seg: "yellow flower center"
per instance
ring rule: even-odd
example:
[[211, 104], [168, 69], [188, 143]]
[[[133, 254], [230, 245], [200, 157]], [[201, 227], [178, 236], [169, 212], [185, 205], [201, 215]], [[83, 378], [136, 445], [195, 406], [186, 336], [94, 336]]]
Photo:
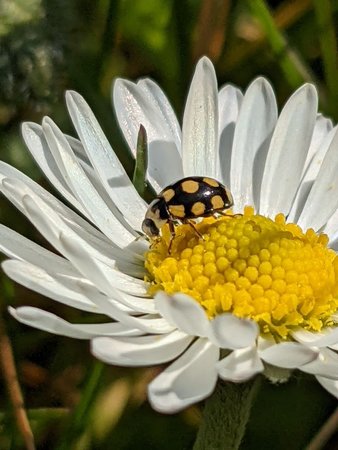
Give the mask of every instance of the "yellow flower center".
[[162, 238], [146, 253], [145, 266], [149, 273], [150, 291], [153, 295], [158, 290], [163, 290], [169, 294], [180, 292], [188, 294], [203, 306], [209, 318], [225, 312], [230, 312], [241, 318], [250, 318], [258, 323], [262, 334], [270, 333], [276, 337], [285, 339], [298, 327], [318, 332], [325, 326], [333, 325], [332, 315], [338, 309], [338, 258], [333, 250], [327, 248], [328, 238], [323, 234], [317, 235], [311, 228], [304, 233], [296, 224], [286, 222], [283, 214], [278, 214], [274, 220], [255, 214], [252, 207], [246, 207], [242, 215], [231, 215], [217, 219], [208, 218], [195, 225], [203, 240], [190, 225], [180, 225], [176, 227], [176, 233], [169, 255], [168, 250], [170, 235], [167, 225], [162, 230]]

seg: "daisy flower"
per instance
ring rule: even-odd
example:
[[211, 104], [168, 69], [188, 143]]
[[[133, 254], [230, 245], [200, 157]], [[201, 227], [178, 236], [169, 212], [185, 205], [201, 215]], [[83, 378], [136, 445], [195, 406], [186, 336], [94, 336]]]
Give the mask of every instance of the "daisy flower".
[[188, 95], [181, 129], [172, 107], [158, 85], [148, 78], [135, 83], [119, 79], [114, 83], [113, 100], [117, 119], [131, 151], [135, 154], [138, 132], [142, 124], [148, 135], [148, 158], [147, 179], [157, 193], [170, 184], [188, 176], [204, 176], [218, 180], [229, 188], [234, 198], [234, 208], [225, 216], [206, 218], [195, 224], [200, 236], [187, 225], [177, 223], [172, 248], [168, 253], [169, 232], [165, 224], [159, 240], [151, 245], [139, 236], [147, 205], [134, 188], [86, 102], [79, 94], [69, 91], [66, 96], [67, 106], [79, 139], [64, 135], [50, 118], [44, 118], [41, 125], [25, 123], [22, 129], [24, 139], [32, 155], [52, 185], [73, 208], [67, 206], [16, 169], [4, 163], [0, 167], [1, 191], [23, 213], [58, 252], [52, 253], [2, 225], [0, 232], [0, 248], [10, 258], [3, 263], [3, 270], [15, 281], [47, 297], [86, 312], [105, 314], [107, 323], [89, 324], [72, 324], [53, 314], [34, 307], [9, 308], [11, 313], [19, 322], [59, 335], [90, 340], [93, 354], [107, 363], [124, 366], [168, 365], [149, 385], [149, 399], [155, 410], [173, 413], [207, 397], [213, 392], [218, 378], [236, 383], [247, 381], [261, 372], [274, 381], [282, 381], [295, 369], [314, 375], [327, 390], [338, 398], [338, 259], [335, 251], [338, 247], [338, 134], [330, 121], [317, 113], [317, 90], [307, 83], [292, 95], [278, 116], [275, 96], [269, 82], [263, 78], [255, 79], [245, 93], [230, 84], [218, 89], [213, 64], [203, 57], [197, 65]]

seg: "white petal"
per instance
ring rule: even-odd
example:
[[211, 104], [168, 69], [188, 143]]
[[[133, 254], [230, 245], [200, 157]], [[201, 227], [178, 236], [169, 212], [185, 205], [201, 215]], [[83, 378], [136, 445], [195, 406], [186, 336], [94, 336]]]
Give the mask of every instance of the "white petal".
[[261, 359], [270, 364], [280, 367], [289, 369], [298, 368], [303, 365], [316, 359], [318, 352], [303, 345], [298, 343], [288, 342], [284, 342], [286, 343], [275, 344], [264, 350], [259, 351], [259, 355]]
[[156, 307], [163, 317], [170, 323], [176, 326], [180, 330], [189, 335], [196, 336], [200, 336], [204, 337], [208, 335], [209, 323], [206, 314], [202, 307], [192, 298], [184, 294], [176, 294], [170, 296], [163, 292], [158, 292], [155, 297], [155, 303]]
[[[90, 255], [88, 259], [95, 257], [95, 253], [87, 241], [80, 238], [78, 234], [74, 233], [58, 215], [44, 201], [23, 185], [17, 180], [9, 180], [5, 179], [2, 181], [3, 187], [3, 192], [14, 202], [13, 198], [18, 199], [22, 202], [23, 211], [46, 239], [59, 251], [64, 254], [71, 260], [71, 255], [67, 254], [67, 250], [65, 251], [60, 240], [60, 233], [65, 233], [71, 236], [76, 242], [80, 242], [81, 247], [86, 250], [86, 254]], [[120, 272], [110, 265], [106, 264], [100, 260], [96, 262], [110, 272], [110, 275], [114, 274], [113, 280], [122, 290], [126, 289], [131, 293], [137, 295], [145, 295], [146, 289], [142, 281], [133, 278]], [[31, 195], [25, 195], [25, 192], [29, 192]], [[84, 259], [83, 264], [87, 264]]]
[[58, 273], [73, 275], [77, 273], [76, 269], [65, 259], [49, 251], [12, 230], [0, 224], [0, 251], [4, 253], [11, 258], [22, 260], [42, 268], [48, 267], [49, 270]]
[[[19, 283], [26, 287], [64, 304], [86, 311], [99, 313], [103, 312], [91, 300], [83, 295], [80, 285], [83, 282], [89, 283], [89, 281], [81, 277], [80, 273], [74, 270], [72, 275], [62, 273], [58, 273], [52, 269], [50, 272], [38, 266], [22, 261], [12, 260], [8, 260], [3, 263], [3, 268], [7, 275]], [[128, 306], [128, 301], [131, 297], [134, 301], [134, 297], [121, 292], [119, 295], [124, 298], [127, 297], [127, 301], [119, 302], [118, 307], [129, 312], [135, 311]], [[144, 308], [144, 310], [137, 310], [137, 312], [151, 312], [155, 309], [153, 299], [149, 299], [149, 308]], [[114, 297], [111, 301], [119, 300]]]
[[137, 137], [141, 123], [145, 128], [147, 133], [148, 147], [148, 168], [147, 175], [154, 188], [158, 191], [179, 178], [183, 177], [182, 163], [180, 155], [180, 134], [177, 122], [168, 101], [155, 83], [148, 80], [140, 81], [137, 85], [125, 80], [116, 80], [114, 85], [113, 98], [117, 118], [126, 140], [134, 156], [136, 151]]
[[136, 149], [137, 137], [141, 123], [147, 129], [148, 142], [157, 141], [175, 142], [176, 149], [180, 151], [180, 128], [174, 113], [165, 95], [156, 83], [149, 79], [140, 80], [137, 84], [122, 79], [118, 79], [114, 81], [113, 92], [113, 101], [117, 118], [119, 122], [121, 129], [132, 152], [136, 157]]
[[318, 174], [335, 133], [336, 128], [330, 131], [325, 137], [321, 143], [321, 145], [317, 152], [314, 154], [312, 159], [309, 163], [306, 171], [303, 177], [295, 198], [290, 212], [288, 216], [288, 221], [293, 222], [297, 222], [301, 214], [310, 192], [314, 182], [318, 175]]
[[301, 343], [310, 347], [312, 346], [312, 342], [316, 341], [323, 336], [327, 335], [326, 334], [321, 332], [311, 332], [307, 330], [300, 328], [292, 333], [292, 336], [296, 341]]
[[263, 78], [257, 78], [249, 87], [242, 102], [236, 126], [231, 157], [231, 191], [234, 197], [235, 209], [239, 211], [246, 205], [255, 205], [258, 209], [258, 199], [266, 155], [271, 137], [277, 118], [277, 107], [274, 93], [270, 84]]
[[137, 192], [127, 175], [122, 165], [115, 154], [91, 110], [85, 100], [80, 95], [73, 91], [68, 91], [66, 95], [66, 100], [70, 115], [80, 138], [86, 150], [90, 160], [97, 173], [100, 180], [113, 201], [118, 208], [126, 218], [129, 223], [136, 229], [140, 228], [146, 209], [146, 205]]
[[330, 240], [330, 248], [331, 246], [331, 242], [332, 242], [338, 238], [338, 208], [330, 218], [325, 226], [322, 231], [326, 234], [327, 234]]
[[215, 317], [216, 318], [210, 321], [210, 339], [213, 343], [221, 348], [228, 349], [237, 349], [250, 347], [254, 344], [259, 332], [259, 329], [257, 323], [253, 321], [239, 318], [231, 314], [226, 313]]
[[328, 220], [336, 210], [338, 207], [338, 180], [337, 176], [338, 168], [338, 129], [337, 129], [329, 148], [326, 153], [325, 157], [321, 166], [317, 177], [315, 180], [303, 209], [302, 213], [297, 223], [303, 228], [307, 228], [310, 227], [316, 230], [320, 229]]
[[159, 336], [144, 336], [133, 338], [122, 338], [116, 339], [101, 337], [96, 338], [92, 340], [91, 350], [94, 356], [106, 363], [122, 366], [144, 366], [160, 364], [170, 361], [175, 358], [183, 352], [191, 342], [192, 338], [178, 331], [173, 331], [172, 333]]
[[140, 332], [124, 326], [119, 323], [84, 324], [72, 324], [47, 311], [32, 307], [20, 307], [15, 309], [9, 306], [9, 313], [20, 322], [38, 329], [44, 331], [63, 336], [80, 339], [90, 339], [99, 336], [136, 336], [140, 334]]
[[[77, 226], [84, 230], [90, 235], [109, 245], [112, 242], [98, 230], [77, 214], [32, 180], [21, 172], [9, 165], [3, 162], [0, 162], [0, 182], [5, 178], [16, 180], [16, 185], [18, 192], [16, 196], [11, 201], [15, 200], [15, 204], [18, 209], [24, 213], [25, 212], [20, 199], [26, 194], [31, 194], [31, 191], [45, 202], [58, 214], [69, 221], [75, 226]], [[0, 190], [2, 187], [0, 183]]]
[[69, 144], [70, 145], [79, 161], [85, 166], [90, 167], [93, 171], [93, 167], [88, 157], [81, 141], [78, 139], [66, 134], [64, 134]]
[[[333, 239], [330, 239], [330, 242], [329, 247], [335, 251], [338, 252], [338, 232], [336, 235], [331, 238]], [[338, 218], [338, 213], [337, 216]]]
[[312, 135], [316, 117], [318, 100], [316, 90], [312, 85], [306, 84], [300, 88], [293, 94], [284, 107], [281, 113], [271, 140], [264, 171], [261, 188], [261, 193], [260, 214], [272, 217], [279, 213], [288, 214], [294, 197], [298, 188], [303, 170]]
[[120, 306], [122, 303], [119, 292], [115, 291], [114, 296], [115, 302], [105, 295], [101, 294], [98, 290], [88, 283], [82, 283], [80, 287], [82, 288], [84, 294], [100, 307], [102, 312], [115, 320], [117, 320], [129, 327], [136, 328], [146, 333], [153, 334], [162, 334], [169, 333], [176, 328], [171, 325], [163, 318], [157, 315], [138, 316], [136, 317], [130, 315], [123, 311]]
[[[146, 298], [130, 295], [123, 291], [118, 290], [119, 302], [129, 308], [130, 310], [138, 313], [157, 314], [158, 312], [153, 298], [149, 298], [145, 297]], [[114, 298], [117, 300], [117, 298], [113, 297]]]
[[147, 291], [145, 283], [141, 280], [135, 279], [113, 268], [106, 265], [92, 256], [90, 249], [86, 249], [76, 237], [70, 235], [66, 232], [61, 234], [59, 237], [59, 244], [62, 253], [66, 255], [67, 257], [82, 274], [103, 292], [109, 296], [114, 296], [117, 288], [137, 296], [138, 295], [144, 296], [147, 295]]
[[258, 336], [257, 343], [257, 347], [259, 352], [269, 348], [275, 345], [275, 340], [271, 337], [266, 337]]
[[[148, 314], [158, 314], [154, 299], [147, 297], [142, 297], [131, 295], [128, 293], [117, 288], [111, 289], [110, 287], [110, 294], [107, 299], [105, 297], [105, 302], [110, 302], [112, 301], [119, 306], [119, 309], [125, 310], [135, 314], [145, 313]], [[78, 281], [78, 285], [82, 293], [87, 291], [87, 297], [92, 300], [93, 300], [95, 296], [91, 290], [89, 294], [88, 285], [90, 289], [94, 288], [88, 280], [83, 279]], [[98, 290], [95, 288], [95, 294], [98, 294]]]
[[46, 140], [41, 126], [35, 123], [26, 122], [22, 126], [22, 134], [26, 144], [35, 160], [39, 165], [41, 169], [49, 180], [52, 186], [60, 192], [64, 197], [68, 201], [83, 214], [86, 215], [86, 211], [82, 206], [80, 202], [76, 199], [63, 176], [56, 163]]
[[331, 394], [335, 397], [338, 398], [338, 381], [319, 376], [316, 377], [319, 383]]
[[[135, 296], [116, 288], [105, 301], [112, 302], [118, 305], [119, 309], [120, 309], [136, 314], [144, 313], [149, 314], [157, 314], [158, 312], [155, 306], [155, 303], [153, 298]], [[92, 284], [87, 280], [83, 279], [77, 281], [78, 286], [83, 293], [83, 282], [86, 287]], [[88, 297], [90, 300], [93, 295], [92, 293]]]
[[306, 364], [299, 368], [304, 372], [332, 379], [338, 380], [338, 357], [337, 353], [331, 350], [327, 349], [322, 349], [315, 360], [307, 364]]
[[152, 80], [148, 78], [145, 78], [138, 81], [137, 85], [145, 94], [148, 100], [152, 105], [157, 114], [157, 117], [160, 118], [161, 122], [167, 126], [170, 131], [170, 141], [173, 137], [173, 139], [179, 152], [181, 151], [181, 131], [180, 126], [174, 111], [172, 107], [167, 98], [159, 86]]
[[230, 178], [231, 156], [235, 127], [243, 97], [243, 95], [240, 90], [231, 85], [225, 85], [220, 91], [218, 95], [219, 111], [219, 154], [220, 164], [217, 170], [216, 178], [223, 182], [225, 185], [230, 187]]
[[184, 177], [181, 157], [171, 143], [156, 141], [152, 141], [148, 146], [148, 164], [147, 177], [155, 191], [158, 193], [170, 184]]
[[[84, 153], [83, 145], [79, 141], [75, 139], [71, 139], [69, 136], [65, 136], [67, 141], [70, 146], [80, 165], [88, 179], [94, 188], [107, 206], [108, 208], [121, 223], [128, 223], [128, 228], [130, 225], [112, 200], [102, 183], [87, 157]], [[91, 220], [90, 214], [87, 211], [83, 214]]]
[[235, 382], [243, 382], [248, 380], [264, 370], [264, 366], [258, 355], [256, 347], [254, 346], [233, 351], [226, 357], [219, 361], [216, 365], [220, 377], [224, 380]]
[[204, 339], [199, 339], [178, 359], [161, 373], [148, 387], [148, 394], [149, 400], [155, 410], [167, 413], [174, 413], [180, 411], [188, 406], [206, 398], [213, 392], [217, 381], [217, 373], [215, 364], [219, 356], [219, 349]]
[[[115, 261], [117, 266], [128, 273], [131, 271], [142, 270], [141, 278], [144, 278], [144, 254], [148, 249], [148, 243], [139, 241], [140, 242], [134, 241], [126, 247], [122, 248], [117, 247], [113, 242], [105, 242], [103, 233], [100, 237], [98, 237], [89, 232], [84, 228], [76, 224], [66, 217], [62, 217], [60, 221], [64, 224], [60, 227], [60, 233], [65, 226], [70, 234], [75, 234], [85, 245], [91, 249], [91, 252], [94, 256], [108, 265], [115, 266]], [[139, 252], [141, 254], [136, 254], [135, 252]]]
[[49, 118], [45, 118], [43, 122], [43, 130], [56, 160], [74, 193], [87, 211], [91, 219], [106, 236], [110, 238], [113, 242], [117, 235], [121, 237], [121, 242], [120, 246], [126, 245], [134, 240], [136, 233], [133, 233], [126, 223], [122, 224], [114, 215], [91, 184], [74, 154], [65, 137], [55, 124]]
[[204, 56], [197, 64], [195, 72], [190, 88], [185, 108], [183, 120], [182, 143], [183, 168], [185, 176], [193, 175], [208, 176], [214, 177], [217, 175], [218, 155], [218, 114], [217, 81], [215, 71], [211, 61]]
[[[130, 292], [137, 295], [144, 294], [145, 290], [143, 282], [121, 273], [114, 266], [115, 261], [107, 256], [102, 244], [98, 246], [100, 242], [95, 236], [88, 234], [86, 230], [74, 223], [68, 220], [62, 220], [55, 210], [53, 209], [39, 197], [22, 183], [16, 180], [3, 179], [2, 184], [3, 192], [15, 203], [20, 204], [23, 211], [31, 221], [52, 245], [63, 254], [63, 249], [59, 238], [61, 233], [65, 233], [71, 236], [89, 253], [90, 257], [97, 257], [111, 273], [115, 273], [115, 279], [119, 279], [123, 278], [122, 284], [125, 285], [125, 282], [132, 281], [129, 284], [131, 288]], [[106, 245], [107, 250], [115, 253], [117, 249], [113, 249]], [[128, 257], [128, 249], [123, 251]], [[131, 286], [139, 287], [134, 291]], [[74, 230], [67, 225], [75, 226]], [[118, 256], [120, 256], [122, 250], [119, 250]], [[125, 265], [122, 259], [121, 266]]]
[[61, 276], [58, 277], [54, 276], [41, 268], [23, 261], [12, 260], [8, 260], [2, 263], [2, 267], [5, 273], [12, 279], [18, 283], [45, 296], [46, 296], [66, 305], [72, 307], [85, 311], [100, 313], [100, 312], [96, 306], [89, 300], [74, 289], [74, 282], [72, 279], [68, 279], [64, 278], [64, 283], [60, 282]]
[[315, 154], [321, 149], [322, 145], [325, 140], [327, 135], [329, 134], [333, 127], [332, 121], [321, 114], [318, 114], [316, 120], [311, 141], [305, 164], [304, 169], [303, 175], [309, 164], [312, 160]]
[[326, 347], [338, 344], [338, 328], [327, 328], [318, 333], [314, 333], [304, 330], [300, 330], [293, 333], [293, 337], [298, 341], [308, 346], [315, 347], [320, 347], [318, 348]]

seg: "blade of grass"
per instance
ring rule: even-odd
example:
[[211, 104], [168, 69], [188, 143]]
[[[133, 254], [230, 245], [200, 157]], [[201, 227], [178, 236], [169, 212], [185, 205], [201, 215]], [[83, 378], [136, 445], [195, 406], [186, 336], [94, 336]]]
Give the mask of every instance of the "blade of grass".
[[180, 0], [173, 0], [172, 5], [172, 20], [174, 28], [174, 33], [176, 44], [176, 52], [179, 70], [176, 82], [176, 90], [180, 98], [184, 98], [186, 94], [186, 88], [189, 83], [191, 72], [191, 25], [192, 27], [191, 18], [192, 13], [189, 2]]
[[12, 405], [18, 430], [23, 439], [24, 445], [27, 450], [35, 450], [35, 446], [34, 437], [26, 413], [23, 396], [19, 382], [16, 369], [11, 342], [7, 334], [1, 308], [0, 309], [0, 365], [2, 369], [3, 376], [9, 395], [10, 400]]
[[148, 162], [148, 151], [147, 136], [146, 131], [143, 125], [141, 123], [137, 138], [136, 159], [135, 166], [133, 176], [133, 183], [136, 189], [142, 198], [144, 198], [146, 193], [147, 186], [146, 181], [146, 173]]
[[291, 49], [286, 38], [278, 28], [265, 1], [263, 0], [249, 0], [249, 5], [252, 13], [261, 26], [266, 36], [266, 38], [285, 77], [291, 87], [296, 88], [305, 81], [314, 81], [310, 70], [305, 63], [295, 51]]
[[330, 0], [312, 0], [315, 12], [318, 28], [318, 37], [320, 44], [324, 68], [325, 78], [329, 93], [328, 98], [328, 106], [329, 112], [337, 118], [338, 112], [338, 85], [337, 81], [338, 71], [338, 65], [337, 54], [338, 52], [334, 26], [332, 9]]
[[337, 408], [319, 430], [318, 432], [304, 450], [319, 450], [323, 449], [326, 444], [333, 435], [337, 432], [338, 424], [338, 408]]
[[104, 364], [95, 360], [93, 366], [90, 370], [89, 375], [82, 394], [80, 401], [75, 410], [74, 413], [70, 419], [70, 425], [63, 435], [62, 440], [56, 450], [68, 450], [71, 448], [75, 448], [75, 444], [85, 430], [91, 414], [91, 408], [96, 398], [97, 393], [101, 384], [102, 377], [104, 369]]
[[[253, 40], [244, 39], [237, 43], [235, 43], [229, 47], [225, 46], [222, 56], [221, 55], [222, 62], [218, 64], [218, 69], [222, 71], [231, 71], [242, 65], [251, 57], [257, 53], [266, 43], [266, 37], [262, 30], [258, 29], [254, 31], [257, 37]], [[281, 4], [274, 12], [273, 18], [279, 30], [286, 30], [297, 23], [309, 10], [311, 6], [311, 0], [297, 0], [297, 2], [290, 0]]]
[[224, 44], [227, 28], [227, 21], [231, 3], [231, 0], [203, 0], [201, 6], [196, 26], [196, 41], [194, 47], [194, 60], [196, 61], [204, 55], [208, 56], [214, 62], [218, 61]]
[[102, 34], [101, 47], [98, 54], [97, 59], [97, 72], [98, 82], [101, 79], [107, 59], [110, 55], [114, 47], [116, 40], [116, 35], [118, 22], [119, 2], [118, 0], [110, 0], [109, 3], [106, 16], [106, 20], [104, 30]]
[[[40, 408], [26, 409], [26, 413], [29, 420], [33, 421], [37, 421], [54, 420], [62, 419], [68, 415], [69, 415], [70, 411], [68, 408], [64, 408], [60, 407], [60, 408], [54, 407], [56, 408]], [[5, 412], [0, 412], [0, 423], [8, 420], [9, 413]]]

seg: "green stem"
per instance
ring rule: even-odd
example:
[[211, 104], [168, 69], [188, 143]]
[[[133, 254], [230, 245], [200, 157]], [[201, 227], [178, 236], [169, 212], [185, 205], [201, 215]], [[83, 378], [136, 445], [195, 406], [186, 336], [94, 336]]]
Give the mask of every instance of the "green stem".
[[313, 81], [313, 76], [306, 64], [294, 50], [290, 48], [289, 44], [286, 38], [277, 27], [265, 0], [249, 0], [249, 5], [254, 16], [259, 22], [266, 35], [267, 40], [276, 59], [288, 83], [295, 89], [305, 81]]
[[261, 378], [257, 377], [253, 380], [239, 384], [227, 382], [219, 382], [213, 394], [206, 402], [203, 416], [203, 420], [197, 435], [193, 450], [237, 450], [242, 440], [249, 417], [251, 406]]
[[333, 20], [333, 15], [332, 6], [330, 0], [313, 0], [313, 2], [318, 28], [318, 38], [320, 43], [324, 67], [326, 83], [329, 91], [328, 99], [330, 112], [332, 114], [337, 114], [338, 91], [337, 76], [338, 64], [337, 49], [337, 45]]

